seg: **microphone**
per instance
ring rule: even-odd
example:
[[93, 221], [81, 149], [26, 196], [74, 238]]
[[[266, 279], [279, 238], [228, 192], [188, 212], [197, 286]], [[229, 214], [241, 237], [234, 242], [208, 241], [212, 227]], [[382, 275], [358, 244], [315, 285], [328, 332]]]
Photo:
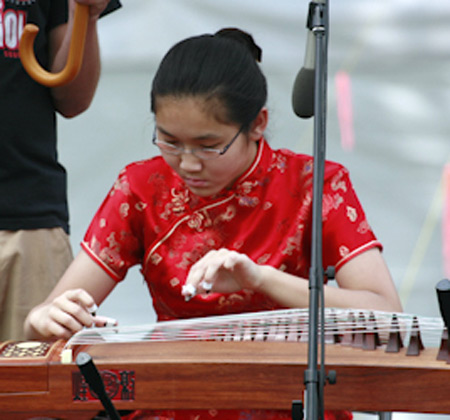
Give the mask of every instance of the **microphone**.
[[299, 118], [309, 118], [314, 115], [315, 67], [315, 37], [310, 28], [307, 33], [307, 39], [305, 57], [303, 66], [298, 73], [295, 79], [292, 94], [292, 104], [294, 112]]
[[294, 82], [292, 94], [292, 105], [294, 113], [301, 118], [311, 118], [314, 114], [315, 76], [315, 61], [316, 55], [315, 40], [315, 36], [312, 29], [313, 25], [313, 20], [315, 9], [317, 5], [325, 2], [325, 0], [310, 1], [306, 27], [308, 28], [307, 35], [306, 48], [304, 62], [303, 66], [298, 73]]
[[120, 415], [114, 406], [106, 391], [103, 381], [90, 355], [84, 352], [80, 352], [76, 359], [76, 363], [90, 388], [97, 395], [111, 420], [119, 420], [121, 419]]

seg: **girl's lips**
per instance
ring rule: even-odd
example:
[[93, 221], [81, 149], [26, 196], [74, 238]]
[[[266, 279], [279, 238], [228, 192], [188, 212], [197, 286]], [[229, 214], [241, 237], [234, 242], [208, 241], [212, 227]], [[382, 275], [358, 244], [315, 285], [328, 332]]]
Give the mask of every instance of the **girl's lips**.
[[184, 178], [185, 183], [189, 186], [194, 187], [203, 187], [207, 185], [207, 181], [206, 181], [202, 179], [188, 178]]

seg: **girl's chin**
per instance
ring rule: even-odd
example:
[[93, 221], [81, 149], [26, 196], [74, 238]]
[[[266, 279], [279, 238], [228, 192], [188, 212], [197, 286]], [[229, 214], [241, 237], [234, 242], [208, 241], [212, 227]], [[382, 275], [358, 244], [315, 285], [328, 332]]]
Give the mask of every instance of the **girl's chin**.
[[215, 195], [218, 191], [208, 188], [200, 188], [188, 186], [189, 190], [194, 194], [201, 197], [207, 197]]
[[194, 194], [200, 197], [209, 197], [217, 195], [222, 189], [209, 187], [202, 187], [194, 186], [186, 184], [189, 190]]

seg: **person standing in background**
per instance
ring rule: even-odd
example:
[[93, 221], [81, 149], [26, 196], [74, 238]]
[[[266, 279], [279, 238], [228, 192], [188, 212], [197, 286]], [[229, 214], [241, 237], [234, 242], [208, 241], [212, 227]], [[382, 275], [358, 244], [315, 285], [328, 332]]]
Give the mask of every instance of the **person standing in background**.
[[[117, 0], [0, 0], [0, 95], [1, 101], [0, 126], [0, 340], [23, 339], [23, 322], [29, 310], [44, 299], [52, 289], [73, 258], [69, 240], [69, 221], [67, 199], [66, 171], [58, 161], [57, 144], [56, 113], [68, 118], [75, 117], [88, 109], [94, 96], [100, 75], [100, 62], [97, 23], [99, 17], [119, 8], [122, 4]], [[42, 66], [52, 72], [58, 72], [65, 66], [69, 49], [76, 3], [89, 5], [89, 19], [82, 67], [76, 78], [68, 85], [52, 88], [44, 87], [31, 79], [22, 66], [19, 55], [19, 41], [25, 24], [34, 22], [40, 29], [35, 42], [36, 57]]]

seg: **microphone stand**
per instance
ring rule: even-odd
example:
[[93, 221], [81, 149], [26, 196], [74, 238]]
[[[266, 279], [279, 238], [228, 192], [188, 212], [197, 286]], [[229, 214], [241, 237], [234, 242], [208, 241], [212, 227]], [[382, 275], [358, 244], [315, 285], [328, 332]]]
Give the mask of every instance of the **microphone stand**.
[[[323, 287], [324, 276], [333, 277], [332, 268], [324, 271], [322, 260], [322, 213], [324, 174], [325, 170], [326, 123], [327, 73], [328, 13], [328, 2], [327, 0], [320, 2], [311, 2], [309, 6], [308, 26], [315, 36], [315, 78], [314, 101], [314, 147], [312, 221], [311, 264], [309, 276], [309, 317], [308, 366], [304, 374], [306, 420], [316, 420], [323, 417], [323, 388], [325, 381], [325, 374], [323, 368], [319, 371], [317, 367], [318, 355], [319, 307], [322, 306], [322, 315], [321, 320], [323, 324]], [[321, 336], [322, 362], [324, 353], [323, 328], [321, 328]]]
[[110, 420], [120, 420], [121, 418], [119, 413], [116, 409], [107, 393], [101, 376], [90, 355], [85, 352], [80, 352], [76, 358], [76, 362], [80, 371], [91, 389], [97, 396], [101, 402]]

